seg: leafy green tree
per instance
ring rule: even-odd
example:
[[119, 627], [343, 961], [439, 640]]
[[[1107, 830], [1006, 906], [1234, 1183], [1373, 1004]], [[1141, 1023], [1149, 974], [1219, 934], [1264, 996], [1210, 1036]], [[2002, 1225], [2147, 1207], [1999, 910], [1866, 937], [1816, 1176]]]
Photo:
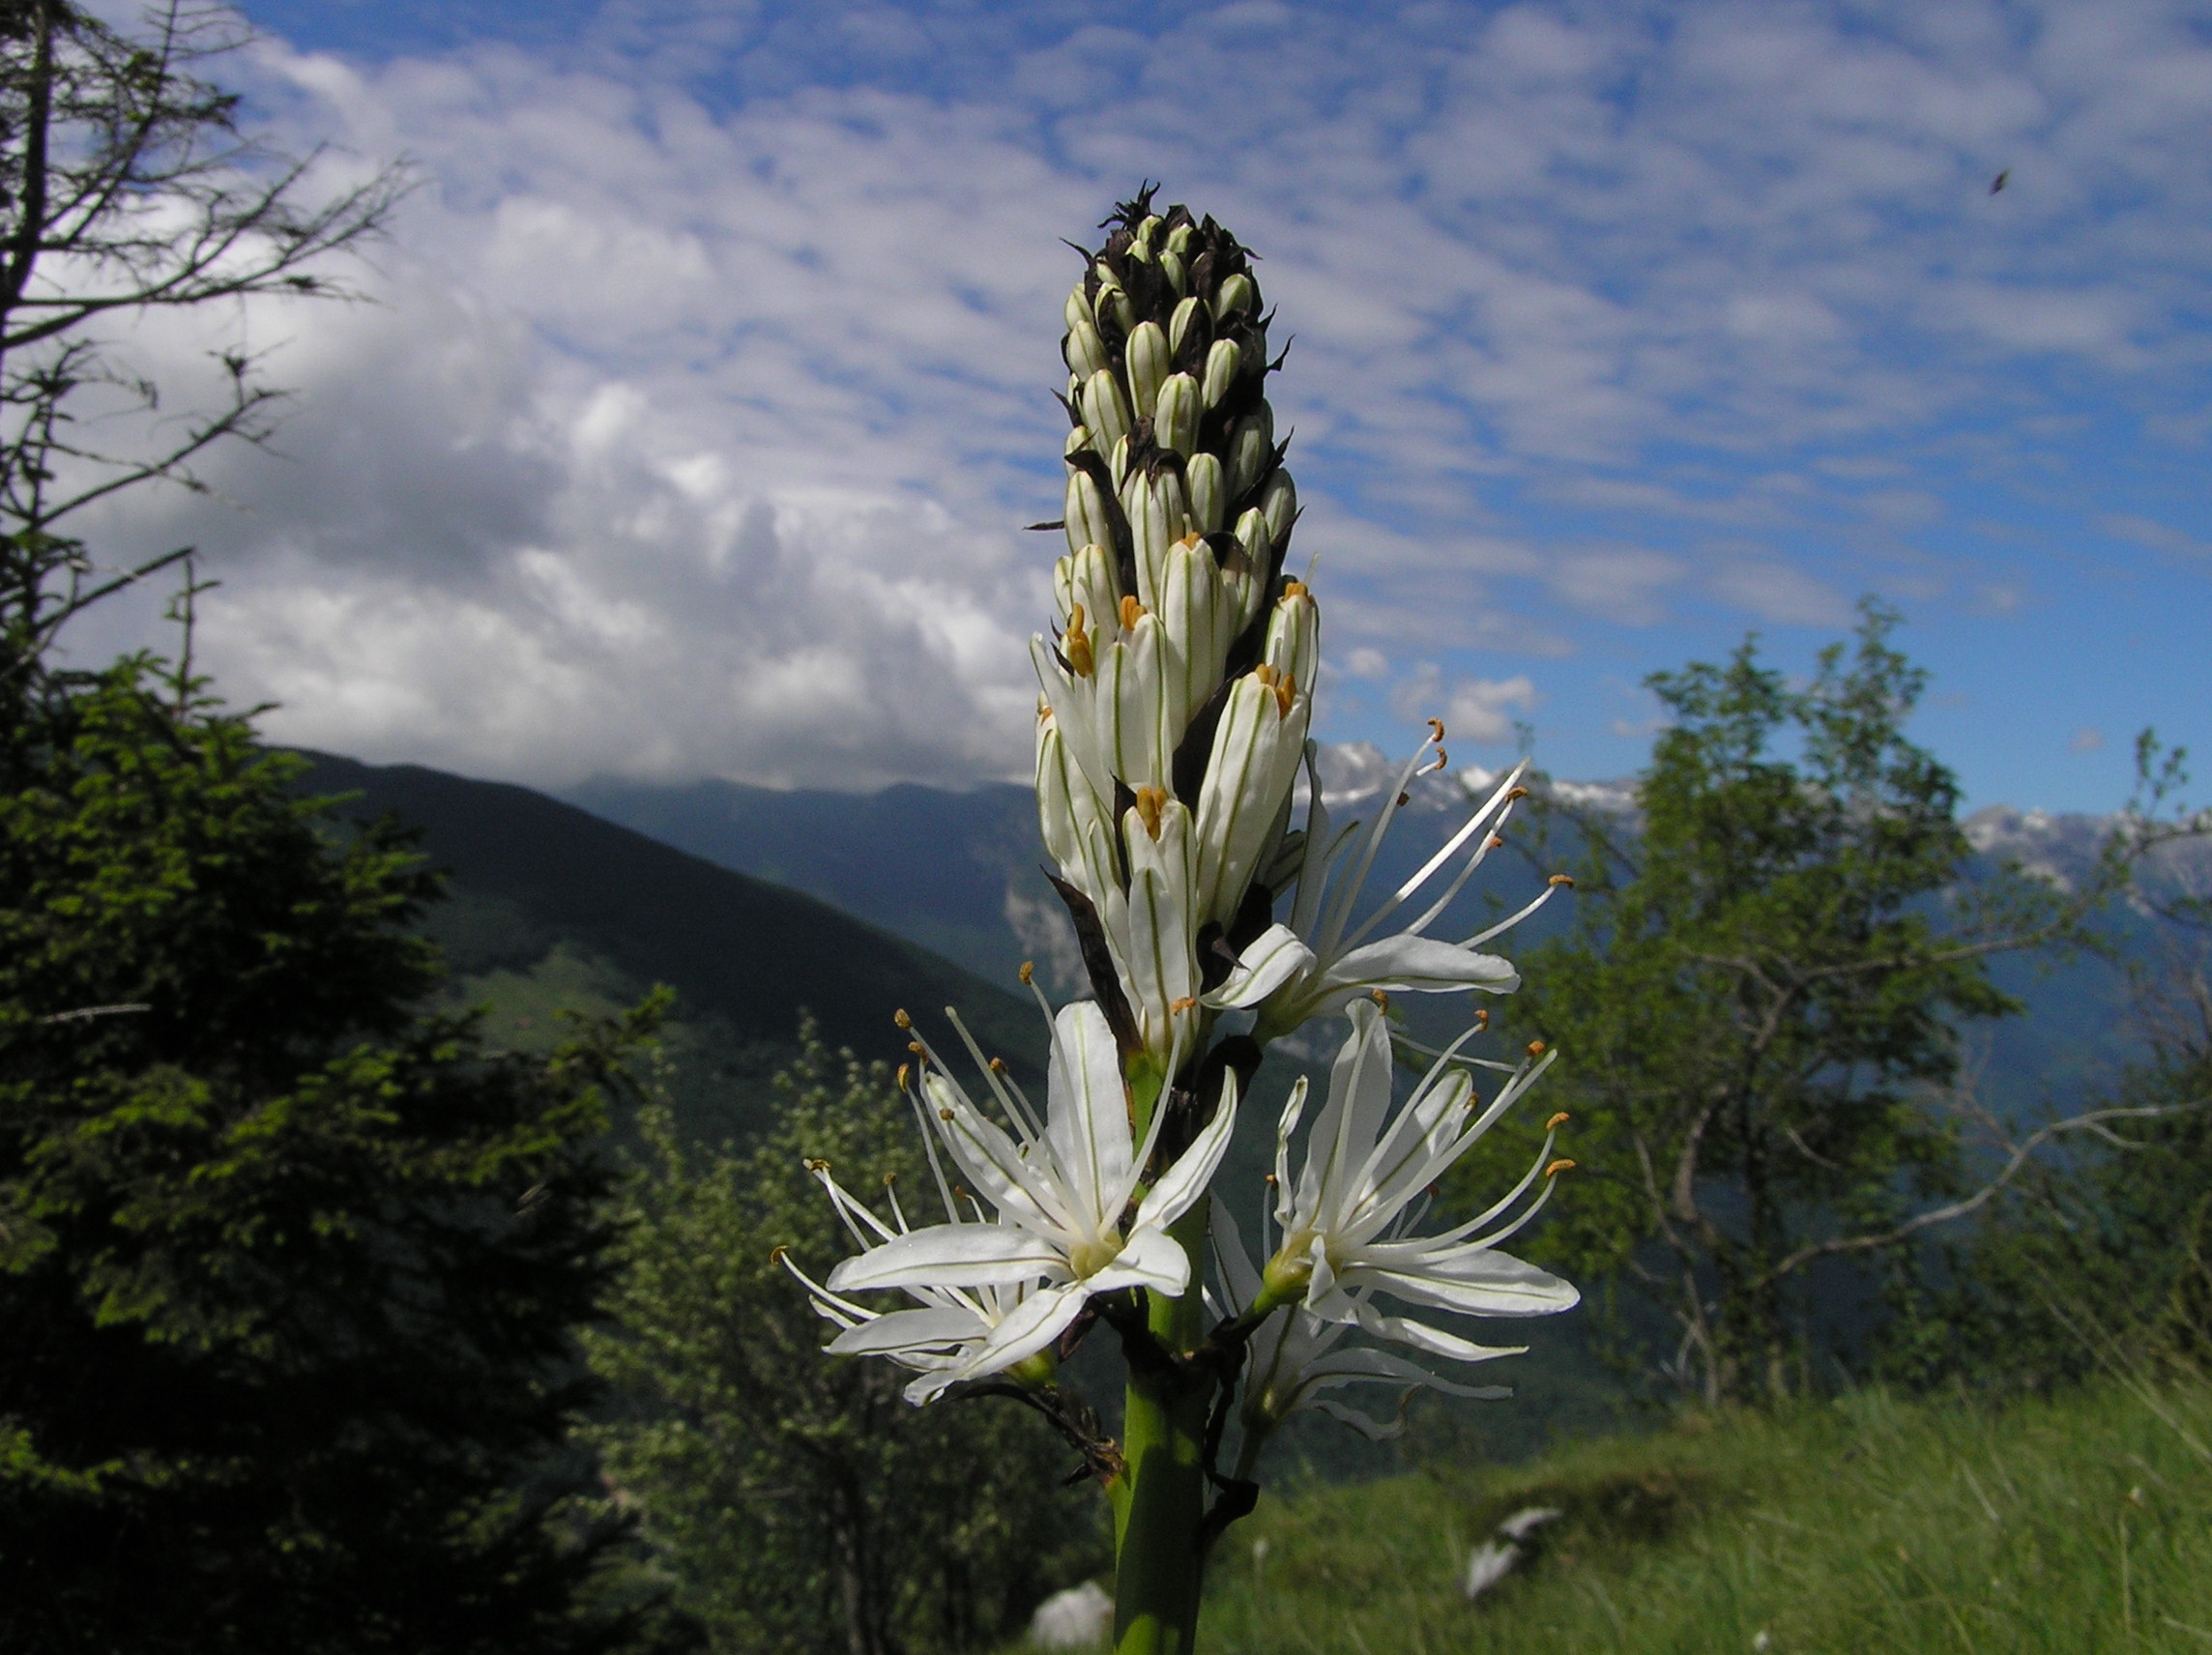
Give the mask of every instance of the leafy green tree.
[[1038, 1599], [1107, 1562], [1089, 1492], [1054, 1488], [1078, 1462], [1036, 1418], [1000, 1404], [949, 1402], [916, 1409], [899, 1395], [908, 1376], [888, 1364], [830, 1358], [819, 1350], [831, 1332], [777, 1260], [784, 1249], [819, 1275], [851, 1247], [807, 1166], [828, 1161], [853, 1190], [904, 1190], [907, 1203], [937, 1203], [901, 1098], [884, 1068], [826, 1050], [810, 1023], [801, 1030], [802, 1057], [775, 1082], [783, 1101], [775, 1126], [750, 1148], [700, 1154], [679, 1145], [665, 1107], [641, 1116], [650, 1157], [626, 1187], [617, 1327], [591, 1340], [595, 1362], [624, 1402], [624, 1418], [598, 1435], [609, 1482], [640, 1512], [656, 1558], [683, 1583], [677, 1598], [723, 1650], [888, 1653], [976, 1648], [1012, 1636]]
[[651, 1020], [587, 1032], [547, 1062], [486, 1052], [470, 1019], [417, 1015], [438, 976], [434, 953], [408, 928], [439, 887], [396, 829], [379, 825], [335, 842], [329, 803], [294, 797], [295, 761], [259, 752], [249, 725], [137, 658], [49, 705], [41, 741], [9, 752], [0, 821], [0, 1646], [27, 1650], [332, 1651], [557, 1650], [610, 1644], [624, 1625], [577, 1611], [612, 1532], [579, 1532], [548, 1521], [578, 1480], [550, 1458], [594, 1390], [573, 1341], [605, 1286], [607, 1176], [595, 1149], [620, 1058]]
[[1559, 1082], [1585, 1180], [1543, 1231], [1535, 1248], [1586, 1274], [1621, 1272], [1673, 1324], [1672, 1374], [1710, 1399], [1781, 1393], [1802, 1382], [1805, 1273], [1819, 1262], [1878, 1254], [1987, 1201], [1988, 1189], [1968, 1196], [1959, 1119], [1940, 1100], [1958, 1071], [1960, 1029], [2018, 1008], [1987, 979], [1993, 953], [2075, 939], [2086, 902], [2013, 877], [1971, 882], [1953, 774], [1904, 731], [1927, 680], [1889, 642], [1898, 617], [1869, 601], [1853, 646], [1830, 646], [1810, 683], [1794, 688], [1747, 643], [1724, 665], [1696, 664], [1647, 681], [1671, 717], [1637, 789], [1634, 824], [1577, 816], [1587, 850], [1573, 930], [1524, 958], [1527, 984], [1515, 1025], [1562, 1049]]

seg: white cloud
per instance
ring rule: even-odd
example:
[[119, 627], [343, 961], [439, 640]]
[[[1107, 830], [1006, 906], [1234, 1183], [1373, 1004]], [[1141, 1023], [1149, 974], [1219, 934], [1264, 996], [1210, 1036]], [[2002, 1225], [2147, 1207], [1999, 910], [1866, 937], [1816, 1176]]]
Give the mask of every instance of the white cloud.
[[[1030, 693], [1020, 640], [1041, 619], [1048, 541], [1015, 526], [1058, 513], [1055, 335], [1075, 237], [1139, 175], [1160, 176], [1254, 243], [1295, 350], [1277, 402], [1309, 510], [1295, 558], [1316, 554], [1337, 661], [1355, 679], [1417, 652], [1469, 740], [1502, 740], [1537, 687], [1497, 657], [1559, 658], [1590, 623], [1651, 627], [1699, 596], [1771, 624], [1836, 626], [1848, 594], [1901, 578], [2008, 591], [2027, 583], [1912, 549], [1947, 516], [1941, 422], [1972, 415], [2001, 474], [2062, 414], [2052, 381], [2170, 401], [2206, 364], [2194, 319], [2212, 247], [2212, 183], [2193, 161], [2212, 135], [2212, 53], [2177, 7], [2107, 0], [2030, 16], [1993, 5], [1781, 8], [1724, 2], [1673, 8], [1177, 8], [1111, 27], [1052, 12], [999, 15], [822, 5], [781, 14], [612, 6], [569, 47], [480, 44], [373, 65], [263, 47], [261, 91], [306, 132], [334, 129], [356, 156], [415, 155], [426, 180], [381, 258], [380, 309], [254, 311], [247, 324], [303, 397], [280, 462], [233, 455], [215, 479], [247, 508], [165, 501], [102, 526], [124, 543], [200, 542], [227, 583], [208, 608], [206, 647], [236, 696], [283, 700], [271, 730], [288, 740], [550, 781], [600, 770], [834, 784], [1017, 773], [1027, 763]], [[2121, 504], [2112, 531], [2157, 546], [2156, 523]], [[193, 341], [153, 331], [143, 344], [177, 359]]]
[[1449, 742], [1493, 745], [1511, 741], [1517, 733], [1513, 711], [1531, 712], [1539, 700], [1534, 682], [1526, 673], [1501, 681], [1477, 679], [1453, 681], [1447, 688], [1441, 672], [1435, 662], [1421, 662], [1391, 691], [1391, 709], [1401, 719], [1411, 720], [1441, 715]]

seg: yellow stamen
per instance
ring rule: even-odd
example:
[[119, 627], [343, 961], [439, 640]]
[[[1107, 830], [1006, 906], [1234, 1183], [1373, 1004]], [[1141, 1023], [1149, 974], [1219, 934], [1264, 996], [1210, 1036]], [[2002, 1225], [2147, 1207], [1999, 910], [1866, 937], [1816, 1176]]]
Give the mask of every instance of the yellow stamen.
[[1546, 1043], [1540, 1039], [1530, 1041], [1527, 1048], [1528, 1055], [1532, 1059], [1541, 1057], [1548, 1049]]
[[809, 1157], [803, 1161], [804, 1170], [811, 1172], [830, 1171], [830, 1163], [825, 1159]]
[[1547, 1131], [1556, 1130], [1559, 1125], [1568, 1121], [1571, 1118], [1568, 1112], [1561, 1111], [1554, 1115], [1547, 1123], [1546, 1127]]
[[1563, 886], [1572, 888], [1576, 882], [1572, 876], [1561, 873], [1551, 876], [1548, 882], [1552, 886]]
[[1003, 1058], [993, 1057], [990, 1060], [988, 1066], [994, 1074], [1004, 1075], [1007, 1071], [1007, 1066]]
[[1371, 993], [1371, 998], [1380, 1008], [1386, 1013], [1389, 1009], [1389, 1000], [1387, 994], [1380, 989], [1373, 989]]
[[1034, 961], [1025, 960], [1021, 964], [1018, 970], [1018, 978], [1024, 986], [1028, 986], [1033, 982], [1034, 972]]
[[1291, 712], [1295, 697], [1295, 684], [1286, 675], [1275, 686], [1275, 696], [1281, 716], [1287, 718]]
[[1307, 596], [1309, 589], [1303, 582], [1294, 579], [1286, 582], [1283, 591], [1283, 599], [1291, 599]]
[[1134, 595], [1123, 595], [1120, 605], [1120, 622], [1121, 629], [1125, 632], [1133, 631], [1139, 622], [1147, 612]]
[[1091, 677], [1096, 669], [1091, 643], [1085, 624], [1085, 613], [1082, 604], [1074, 604], [1062, 638], [1062, 651], [1071, 671], [1079, 677]]
[[1277, 678], [1276, 670], [1271, 663], [1262, 662], [1255, 667], [1253, 675], [1263, 686], [1273, 687]]
[[1508, 801], [1516, 800], [1529, 796], [1528, 788], [1523, 787], [1516, 787], [1508, 793], [1507, 798]]
[[897, 1174], [893, 1173], [886, 1173], [883, 1176], [883, 1183], [886, 1188], [891, 1187], [895, 1184]]
[[947, 1108], [940, 1108], [939, 1117], [941, 1120], [950, 1122], [954, 1118], [953, 1112]]
[[903, 1007], [895, 1010], [893, 1019], [895, 1026], [902, 1030], [908, 1030], [912, 1028], [912, 1020], [910, 1015]]
[[1172, 1002], [1169, 1008], [1171, 1015], [1179, 1015], [1185, 1012], [1196, 1008], [1198, 1002], [1194, 997], [1182, 997]]
[[1545, 1170], [1544, 1176], [1550, 1177], [1569, 1170], [1573, 1170], [1576, 1166], [1576, 1162], [1567, 1158], [1560, 1158], [1551, 1163]]
[[1161, 813], [1168, 797], [1163, 790], [1148, 786], [1139, 786], [1134, 793], [1134, 806], [1150, 837], [1157, 841], [1160, 832]]
[[897, 1088], [903, 1092], [909, 1089], [910, 1065], [902, 1062], [897, 1068], [896, 1077]]
[[1488, 1007], [1477, 1007], [1474, 1013], [1474, 1026], [1477, 1032], [1486, 1031], [1490, 1023], [1491, 1015]]
[[1500, 848], [1505, 844], [1501, 836], [1493, 834], [1489, 839], [1485, 849], [1492, 850]]
[[1441, 744], [1445, 737], [1445, 726], [1440, 718], [1431, 717], [1426, 720], [1432, 732], [1432, 740], [1436, 742]]
[[908, 1050], [918, 1057], [926, 1058], [926, 1049], [920, 1042], [910, 1042]]
[[790, 1251], [787, 1246], [779, 1244], [771, 1250], [769, 1262], [772, 1264], [780, 1263]]
[[1204, 537], [1195, 530], [1177, 542], [1178, 545], [1186, 549], [1194, 549], [1203, 544]]

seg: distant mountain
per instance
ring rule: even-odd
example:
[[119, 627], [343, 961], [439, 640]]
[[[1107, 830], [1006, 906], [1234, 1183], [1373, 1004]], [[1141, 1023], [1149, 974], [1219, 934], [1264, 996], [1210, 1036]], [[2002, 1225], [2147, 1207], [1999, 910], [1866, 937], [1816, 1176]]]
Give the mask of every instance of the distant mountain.
[[[1021, 958], [1036, 959], [1059, 994], [1081, 989], [1071, 932], [1036, 868], [1041, 857], [1030, 790], [1004, 784], [958, 791], [905, 785], [870, 795], [771, 790], [715, 781], [665, 786], [601, 779], [568, 791], [570, 801], [713, 863], [808, 892], [1002, 981]], [[2000, 957], [1992, 966], [1998, 985], [2027, 1002], [2027, 1013], [1977, 1033], [1973, 1060], [1985, 1094], [2011, 1111], [2030, 1111], [2100, 1083], [2139, 1047], [2130, 1024], [2123, 974], [2106, 962]], [[2087, 875], [2110, 820], [1998, 808], [1981, 810], [1965, 824], [1969, 839], [1990, 864], [2008, 858], [2070, 886]], [[1383, 899], [1438, 850], [1494, 780], [1489, 770], [1471, 769], [1416, 780], [1368, 880], [1368, 905]], [[1496, 855], [1435, 928], [1439, 935], [1469, 934], [1540, 890], [1542, 874], [1566, 862], [1571, 846], [1557, 846], [1543, 866], [1529, 831], [1512, 832], [1515, 849]], [[1323, 798], [1339, 820], [1374, 816], [1400, 771], [1380, 750], [1361, 742], [1322, 750]], [[1633, 782], [1551, 783], [1568, 802], [1611, 813], [1633, 812]], [[2212, 844], [2177, 848], [2153, 877], [2212, 882]], [[2154, 926], [2124, 912], [2110, 919], [2122, 954], [2155, 945]], [[1559, 901], [1512, 937], [1524, 948], [1562, 923], [1571, 910]]]
[[559, 1006], [607, 1011], [635, 1001], [656, 980], [678, 991], [675, 1093], [692, 1130], [711, 1139], [742, 1132], [767, 1096], [767, 1076], [793, 1052], [801, 1010], [811, 1012], [829, 1042], [868, 1058], [902, 1059], [906, 1053], [891, 1015], [903, 1006], [941, 1028], [940, 1008], [954, 1004], [981, 1042], [1031, 1077], [1041, 1073], [1042, 1025], [1033, 1005], [924, 948], [808, 895], [745, 876], [536, 792], [409, 766], [376, 767], [312, 753], [303, 791], [356, 796], [339, 813], [360, 820], [391, 812], [422, 829], [427, 857], [451, 874], [453, 899], [433, 912], [426, 929], [447, 952], [456, 1001], [492, 1003], [494, 1036], [519, 1049], [543, 1046], [557, 1036]]

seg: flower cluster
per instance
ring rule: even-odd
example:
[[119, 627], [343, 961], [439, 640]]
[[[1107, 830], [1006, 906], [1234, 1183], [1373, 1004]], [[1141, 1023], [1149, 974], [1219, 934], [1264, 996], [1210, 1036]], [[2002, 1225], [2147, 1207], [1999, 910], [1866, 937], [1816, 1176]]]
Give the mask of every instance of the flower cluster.
[[[917, 1036], [912, 1087], [947, 1218], [924, 1230], [885, 1222], [821, 1174], [862, 1248], [808, 1291], [840, 1331], [830, 1350], [888, 1355], [917, 1370], [914, 1399], [993, 1373], [1040, 1379], [1085, 1311], [1136, 1290], [1179, 1300], [1198, 1273], [1187, 1223], [1210, 1218], [1219, 1338], [1247, 1357], [1241, 1414], [1253, 1442], [1297, 1407], [1325, 1408], [1363, 1430], [1388, 1430], [1324, 1394], [1359, 1381], [1475, 1394], [1387, 1351], [1344, 1344], [1352, 1334], [1465, 1363], [1507, 1353], [1382, 1305], [1515, 1318], [1568, 1309], [1576, 1290], [1498, 1249], [1545, 1203], [1557, 1171], [1549, 1137], [1528, 1175], [1488, 1213], [1433, 1235], [1416, 1234], [1431, 1188], [1545, 1070], [1550, 1053], [1503, 1065], [1446, 1049], [1402, 1104], [1394, 1100], [1389, 993], [1512, 992], [1519, 974], [1484, 945], [1555, 894], [1559, 879], [1505, 921], [1458, 940], [1429, 934], [1493, 849], [1524, 790], [1518, 769], [1491, 788], [1429, 863], [1368, 910], [1360, 903], [1384, 837], [1418, 777], [1447, 766], [1438, 723], [1368, 824], [1331, 821], [1310, 741], [1321, 612], [1308, 584], [1284, 572], [1298, 508], [1266, 398], [1269, 321], [1247, 253], [1224, 228], [1179, 206], [1154, 214], [1149, 191], [1122, 207], [1066, 303], [1065, 552], [1054, 567], [1055, 627], [1032, 643], [1041, 692], [1034, 755], [1040, 831], [1081, 944], [1093, 999], [1054, 1011], [1044, 1112], [968, 1041], [983, 1076], [979, 1104]], [[1275, 1244], [1263, 1264], [1245, 1256], [1227, 1205], [1208, 1196], [1260, 1048], [1323, 1015], [1352, 1022], [1294, 1181], [1289, 1168], [1308, 1091], [1298, 1083], [1277, 1126]], [[916, 1307], [884, 1312], [852, 1295], [902, 1292]], [[1487, 1102], [1476, 1091], [1481, 1075], [1502, 1076]]]

